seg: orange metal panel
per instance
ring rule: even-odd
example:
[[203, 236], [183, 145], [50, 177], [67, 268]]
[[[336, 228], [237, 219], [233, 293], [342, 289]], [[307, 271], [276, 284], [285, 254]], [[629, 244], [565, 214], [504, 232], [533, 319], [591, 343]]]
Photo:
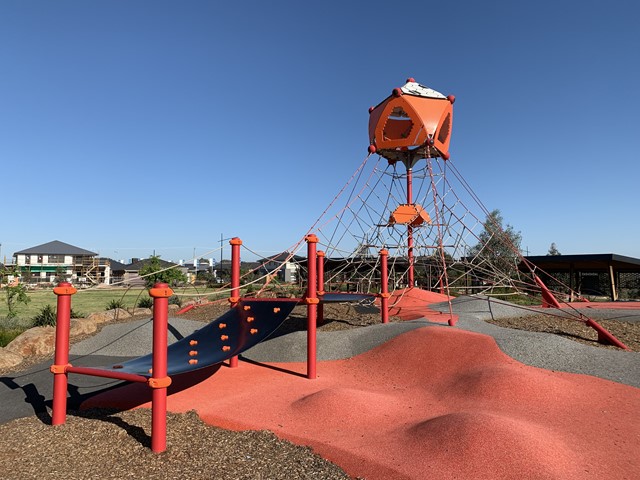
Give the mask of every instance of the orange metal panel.
[[452, 125], [453, 110], [451, 100], [443, 98], [430, 98], [405, 94], [398, 96], [390, 96], [370, 112], [369, 127], [369, 135], [370, 143], [375, 144], [377, 151], [392, 150], [409, 150], [428, 145], [430, 134], [433, 147], [448, 157]]
[[430, 215], [418, 204], [401, 204], [392, 213], [389, 219], [389, 224], [408, 224], [414, 226], [418, 226], [424, 223], [431, 223]]

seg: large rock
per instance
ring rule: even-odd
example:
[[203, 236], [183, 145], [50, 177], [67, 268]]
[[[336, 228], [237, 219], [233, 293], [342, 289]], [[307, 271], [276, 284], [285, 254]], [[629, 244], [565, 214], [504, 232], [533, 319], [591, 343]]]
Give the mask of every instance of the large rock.
[[119, 320], [131, 318], [132, 316], [130, 313], [123, 309], [116, 309], [100, 312], [91, 313], [87, 317], [87, 319], [90, 319], [97, 324], [107, 323], [115, 320]]
[[43, 327], [35, 327], [27, 330], [17, 337], [4, 348], [9, 351], [24, 357], [35, 355], [47, 355], [53, 353], [55, 346], [55, 331], [54, 327], [48, 326]]
[[146, 308], [136, 307], [132, 312], [134, 316], [151, 316], [153, 312], [151, 308]]
[[20, 364], [24, 360], [22, 356], [14, 352], [10, 351], [5, 348], [0, 348], [0, 370], [12, 368]]
[[90, 318], [84, 318], [80, 319], [72, 319], [70, 323], [70, 337], [74, 337], [76, 336], [95, 333], [97, 329], [97, 322]]

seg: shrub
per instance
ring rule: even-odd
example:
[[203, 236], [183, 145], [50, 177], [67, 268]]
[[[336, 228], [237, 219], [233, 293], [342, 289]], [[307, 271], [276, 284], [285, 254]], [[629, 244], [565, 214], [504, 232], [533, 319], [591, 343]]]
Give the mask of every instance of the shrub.
[[47, 304], [32, 318], [33, 326], [56, 326], [56, 311], [51, 305]]
[[171, 305], [176, 305], [180, 307], [182, 306], [182, 302], [181, 298], [175, 295], [171, 295], [173, 296], [169, 297], [168, 302]]
[[107, 305], [105, 309], [106, 310], [112, 310], [121, 308], [123, 309], [125, 308], [124, 303], [122, 299], [116, 300], [117, 299], [112, 299]]
[[18, 336], [26, 330], [23, 328], [16, 328], [6, 329], [0, 328], [0, 347], [5, 347], [13, 340]]
[[147, 298], [142, 298], [138, 301], [137, 306], [140, 308], [152, 308], [153, 306], [153, 299], [149, 297], [145, 297]]
[[70, 311], [70, 318], [73, 319], [81, 318], [85, 318], [85, 316], [84, 314], [80, 312], [75, 312], [72, 308]]

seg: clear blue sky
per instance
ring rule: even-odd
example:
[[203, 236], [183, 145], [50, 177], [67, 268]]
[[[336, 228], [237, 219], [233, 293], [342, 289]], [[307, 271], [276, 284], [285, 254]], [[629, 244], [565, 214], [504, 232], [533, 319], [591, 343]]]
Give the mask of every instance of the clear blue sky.
[[0, 232], [2, 256], [55, 239], [117, 259], [147, 256], [155, 251], [167, 260], [187, 259], [218, 247], [221, 237], [238, 236], [254, 250], [267, 254], [285, 249], [303, 235], [366, 155], [368, 110], [409, 77], [444, 93], [457, 95], [450, 158], [489, 209], [500, 209], [506, 222], [521, 232], [529, 254], [545, 254], [553, 241], [562, 253], [614, 253], [640, 257], [638, 210], [640, 106], [640, 5], [635, 1], [508, 1], [390, 2], [368, 1], [283, 2], [6, 0], [0, 3], [0, 169], [3, 205]]

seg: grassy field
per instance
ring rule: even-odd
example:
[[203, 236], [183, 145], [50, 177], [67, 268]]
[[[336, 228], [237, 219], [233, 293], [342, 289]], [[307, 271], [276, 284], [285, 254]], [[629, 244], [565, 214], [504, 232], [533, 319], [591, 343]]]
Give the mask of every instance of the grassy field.
[[[30, 290], [28, 296], [30, 300], [28, 304], [20, 304], [16, 305], [17, 317], [11, 319], [7, 318], [8, 310], [4, 293], [0, 289], [0, 347], [4, 346], [21, 333], [32, 326], [32, 320], [46, 305], [50, 305], [55, 309], [57, 305], [57, 298], [52, 289]], [[91, 313], [104, 311], [111, 302], [122, 302], [123, 306], [128, 309], [136, 307], [141, 299], [146, 299], [150, 298], [146, 289], [138, 287], [139, 288], [101, 288], [80, 290], [70, 298], [72, 309], [76, 316], [83, 317]], [[183, 304], [194, 298], [199, 298], [203, 295], [209, 299], [228, 297], [228, 293], [219, 294], [217, 290], [207, 289], [203, 287], [188, 287], [186, 288], [175, 288], [174, 291]]]

